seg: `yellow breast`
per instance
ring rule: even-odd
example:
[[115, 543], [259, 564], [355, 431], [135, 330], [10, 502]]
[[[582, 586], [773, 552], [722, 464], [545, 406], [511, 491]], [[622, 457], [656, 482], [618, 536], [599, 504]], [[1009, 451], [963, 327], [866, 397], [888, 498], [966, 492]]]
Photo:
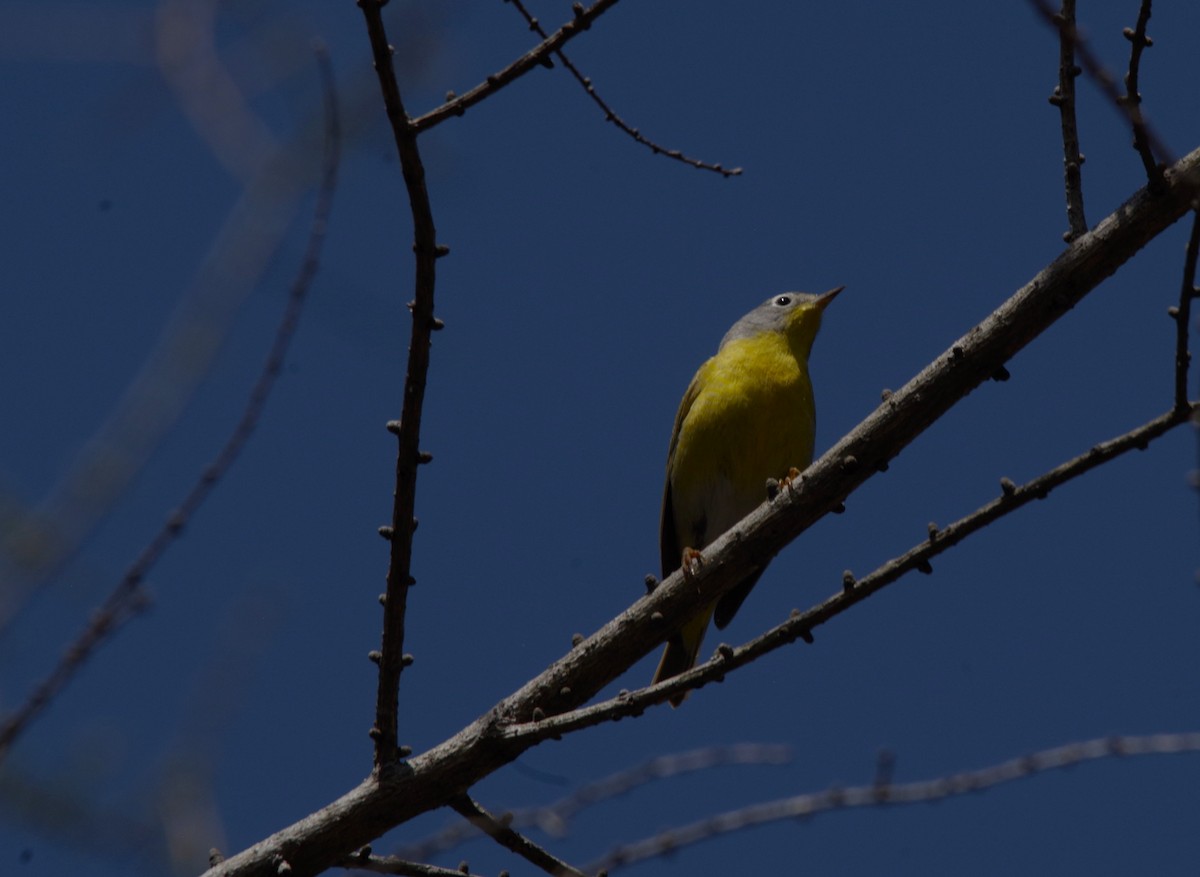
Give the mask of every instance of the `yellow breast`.
[[803, 469], [811, 462], [815, 428], [814, 400], [806, 363], [797, 359], [782, 333], [765, 333], [756, 337], [731, 341], [700, 368], [685, 400], [669, 465], [676, 530], [685, 545], [700, 549], [766, 499], [766, 479], [783, 477], [791, 467]]

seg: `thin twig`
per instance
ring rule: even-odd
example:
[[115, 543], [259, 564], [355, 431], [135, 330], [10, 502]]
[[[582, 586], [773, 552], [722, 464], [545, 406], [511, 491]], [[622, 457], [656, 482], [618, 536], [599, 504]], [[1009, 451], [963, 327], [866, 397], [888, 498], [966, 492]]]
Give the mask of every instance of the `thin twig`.
[[1061, 770], [1097, 760], [1200, 751], [1200, 733], [1189, 733], [1099, 738], [1044, 750], [981, 769], [907, 783], [881, 783], [851, 787], [832, 787], [824, 791], [785, 798], [715, 815], [694, 823], [664, 832], [638, 842], [618, 846], [602, 858], [585, 866], [589, 874], [601, 869], [612, 871], [649, 859], [671, 854], [682, 848], [729, 833], [784, 820], [808, 819], [818, 814], [851, 808], [907, 805], [939, 801], [980, 791], [1054, 770]]
[[[718, 163], [711, 163], [687, 156], [677, 149], [668, 149], [650, 140], [623, 120], [599, 95], [589, 77], [585, 77], [561, 49], [555, 49], [554, 54], [579, 83], [604, 114], [606, 119], [639, 143], [647, 147], [655, 154], [660, 154], [696, 168], [715, 172], [727, 178], [740, 175], [744, 172], [741, 167], [729, 169]], [[531, 30], [537, 32], [545, 41], [550, 37], [541, 26], [537, 18], [528, 11], [521, 0], [505, 0], [514, 6], [526, 20]]]
[[357, 853], [344, 859], [337, 863], [339, 867], [401, 877], [462, 877], [470, 871], [464, 870], [465, 864], [456, 869], [445, 868], [402, 859], [394, 856], [376, 856], [371, 854], [370, 847], [365, 847]]
[[417, 523], [414, 515], [417, 469], [423, 459], [419, 449], [421, 419], [430, 356], [431, 332], [443, 325], [433, 317], [437, 258], [449, 252], [438, 244], [423, 164], [417, 145], [417, 132], [404, 107], [393, 65], [393, 49], [387, 38], [381, 13], [385, 0], [358, 0], [366, 22], [375, 67], [401, 165], [413, 221], [415, 265], [414, 300], [408, 304], [413, 316], [400, 422], [389, 423], [389, 429], [397, 435], [398, 445], [391, 526], [380, 531], [390, 539], [390, 551], [386, 593], [383, 597], [384, 616], [379, 666], [375, 722], [370, 732], [375, 744], [375, 766], [377, 770], [396, 763], [402, 755], [398, 743], [398, 697], [400, 677], [406, 662], [403, 654], [407, 592], [411, 584], [412, 535]]
[[556, 877], [587, 877], [582, 872], [559, 859], [511, 828], [511, 816], [497, 818], [466, 794], [451, 800], [450, 807], [498, 843], [543, 871]]
[[1119, 110], [1132, 125], [1136, 135], [1139, 131], [1151, 153], [1159, 159], [1149, 174], [1149, 185], [1160, 186], [1165, 166], [1174, 162], [1171, 151], [1144, 118], [1139, 106], [1129, 106], [1118, 90], [1113, 75], [1106, 69], [1077, 28], [1059, 19], [1046, 0], [1029, 0], [1048, 23], [1066, 35], [1074, 45], [1076, 54], [1084, 69], [1107, 97], [1112, 105]]
[[543, 64], [550, 54], [590, 27], [593, 21], [618, 2], [618, 0], [598, 0], [589, 7], [584, 8], [578, 3], [574, 4], [574, 18], [560, 27], [554, 34], [500, 71], [487, 77], [485, 81], [461, 95], [452, 97], [439, 107], [411, 120], [410, 126], [418, 134], [453, 116], [461, 116], [469, 106], [475, 105], [514, 81], [535, 67]]
[[146, 608], [150, 601], [141, 584], [178, 538], [204, 502], [235, 463], [257, 427], [281, 371], [317, 269], [332, 208], [340, 156], [340, 126], [335, 86], [328, 53], [322, 43], [313, 45], [323, 85], [326, 118], [325, 149], [322, 172], [306, 249], [268, 355], [238, 422], [224, 446], [124, 574], [122, 578], [60, 660], [57, 666], [37, 687], [21, 707], [0, 725], [0, 760], [29, 723], [54, 699], [101, 644]]
[[[570, 821], [585, 809], [630, 793], [646, 785], [694, 772], [732, 764], [738, 765], [785, 764], [792, 762], [792, 749], [785, 745], [744, 743], [725, 747], [709, 747], [652, 758], [636, 766], [585, 785], [560, 799], [544, 806], [512, 810], [510, 826], [516, 828], [534, 827], [554, 837], [566, 836]], [[422, 841], [406, 845], [395, 851], [396, 855], [405, 860], [424, 860], [457, 847], [466, 841], [478, 836], [477, 828], [456, 820], [440, 832]]]
[[1191, 318], [1191, 302], [1200, 295], [1200, 287], [1196, 286], [1198, 256], [1200, 256], [1200, 203], [1194, 211], [1191, 231], [1185, 253], [1185, 262], [1178, 306], [1170, 310], [1176, 323], [1176, 335], [1174, 397], [1176, 410], [1184, 410], [1188, 404], [1187, 380], [1190, 363], [1192, 358], [1189, 347], [1189, 338]]
[[1060, 112], [1064, 158], [1064, 175], [1068, 229], [1062, 237], [1069, 243], [1086, 232], [1087, 224], [1084, 212], [1081, 170], [1084, 158], [1080, 151], [1076, 112], [1077, 105], [1075, 83], [1076, 77], [1083, 71], [1075, 64], [1073, 35], [1075, 31], [1075, 0], [1062, 0], [1062, 6], [1055, 20], [1066, 25], [1059, 28], [1060, 48], [1058, 82], [1049, 100], [1051, 104], [1057, 106]]
[[1123, 435], [1100, 444], [1019, 487], [1007, 479], [1001, 479], [1001, 495], [965, 517], [942, 529], [931, 525], [929, 538], [900, 556], [889, 561], [857, 581], [849, 571], [844, 574], [842, 590], [804, 612], [795, 609], [788, 620], [736, 649], [721, 643], [712, 659], [671, 680], [631, 692], [625, 692], [610, 700], [538, 721], [509, 727], [504, 732], [511, 737], [533, 736], [543, 739], [631, 715], [638, 715], [648, 706], [667, 700], [671, 696], [722, 680], [726, 674], [798, 639], [812, 642], [812, 630], [910, 572], [932, 573], [931, 559], [1001, 517], [1037, 499], [1044, 499], [1053, 489], [1133, 449], [1145, 449], [1149, 443], [1188, 420], [1200, 409], [1200, 403], [1189, 403], [1181, 409], [1175, 409]]
[[1144, 49], [1152, 46], [1153, 42], [1146, 32], [1148, 21], [1151, 16], [1152, 0], [1142, 0], [1137, 20], [1134, 28], [1123, 28], [1123, 34], [1131, 43], [1131, 51], [1128, 69], [1125, 77], [1126, 91], [1124, 100], [1132, 115], [1134, 136], [1133, 144], [1142, 161], [1149, 180], [1153, 181], [1161, 177], [1162, 170], [1156, 163], [1146, 135], [1145, 123], [1141, 108], [1142, 98], [1138, 88], [1141, 55]]

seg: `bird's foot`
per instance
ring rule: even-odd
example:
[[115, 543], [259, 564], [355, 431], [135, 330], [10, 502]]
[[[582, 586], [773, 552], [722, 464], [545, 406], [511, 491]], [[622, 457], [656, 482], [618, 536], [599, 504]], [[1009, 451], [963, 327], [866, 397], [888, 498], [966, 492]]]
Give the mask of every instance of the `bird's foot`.
[[802, 474], [800, 470], [795, 467], [791, 467], [788, 471], [787, 475], [780, 481], [780, 487], [785, 489], [792, 490], [799, 481]]

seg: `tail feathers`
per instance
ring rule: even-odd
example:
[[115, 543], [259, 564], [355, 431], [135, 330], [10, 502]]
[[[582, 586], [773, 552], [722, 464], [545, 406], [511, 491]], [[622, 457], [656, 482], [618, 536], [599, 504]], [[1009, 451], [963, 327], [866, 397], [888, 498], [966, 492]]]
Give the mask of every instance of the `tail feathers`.
[[[712, 611], [711, 607], [687, 623], [668, 640], [651, 684], [656, 684], [685, 672], [696, 664], [697, 658]], [[678, 707], [686, 698], [689, 692], [685, 691], [671, 697], [669, 701], [673, 707]]]
[[[765, 570], [765, 566], [753, 572], [706, 610], [687, 623], [668, 640], [652, 682], [656, 684], [685, 672], [695, 666], [706, 629], [711, 619], [719, 630], [727, 626]], [[686, 691], [669, 698], [672, 707], [677, 707], [687, 698]]]
[[[699, 642], [695, 642], [695, 648], [689, 648], [680, 635], [676, 634], [667, 643], [658, 666], [651, 683], [656, 684], [678, 675], [690, 669], [695, 665], [699, 647]], [[680, 706], [689, 693], [685, 691], [671, 697], [669, 701], [674, 708]]]

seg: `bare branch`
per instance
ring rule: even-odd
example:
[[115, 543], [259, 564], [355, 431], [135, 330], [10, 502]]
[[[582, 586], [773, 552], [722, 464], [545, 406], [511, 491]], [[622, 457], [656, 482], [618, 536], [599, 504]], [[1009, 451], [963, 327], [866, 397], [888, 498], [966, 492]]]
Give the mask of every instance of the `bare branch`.
[[[650, 140], [623, 120], [600, 96], [595, 89], [589, 77], [585, 77], [561, 49], [555, 49], [554, 54], [579, 83], [593, 101], [604, 112], [606, 121], [611, 122], [637, 142], [651, 149], [654, 154], [660, 154], [696, 168], [715, 172], [727, 178], [742, 175], [741, 167], [729, 169], [717, 164], [707, 162], [687, 156], [677, 149], [668, 149]], [[532, 30], [536, 32], [546, 41], [549, 37], [536, 18], [526, 8], [521, 0], [508, 0], [526, 20]]]
[[148, 605], [149, 599], [141, 585], [238, 458], [257, 427], [283, 365], [319, 263], [335, 191], [340, 153], [340, 126], [335, 87], [328, 54], [322, 43], [313, 45], [323, 85], [326, 116], [325, 153], [320, 184], [306, 249], [268, 355], [236, 426], [223, 447], [133, 563], [55, 667], [18, 710], [8, 716], [0, 727], [0, 761], [30, 722], [53, 700], [99, 647]]
[[549, 55], [590, 27], [593, 21], [618, 2], [618, 0], [599, 0], [585, 9], [578, 3], [574, 4], [575, 18], [560, 27], [556, 32], [534, 48], [499, 72], [488, 76], [486, 80], [462, 95], [453, 97], [440, 106], [412, 120], [410, 124], [415, 133], [419, 133], [431, 128], [452, 116], [460, 116], [469, 108], [490, 96], [548, 59]]
[[1074, 51], [1075, 15], [1075, 0], [1062, 0], [1062, 6], [1055, 20], [1059, 22], [1060, 50], [1058, 82], [1049, 100], [1060, 112], [1064, 158], [1064, 171], [1068, 224], [1068, 229], [1062, 237], [1069, 243], [1087, 231], [1087, 224], [1084, 212], [1081, 170], [1084, 158], [1080, 151], [1077, 125], [1075, 81], [1081, 70], [1075, 63]]
[[1190, 733], [1100, 738], [1071, 744], [1030, 754], [982, 769], [908, 783], [894, 784], [890, 781], [846, 788], [832, 787], [827, 790], [764, 803], [713, 816], [641, 841], [617, 847], [603, 858], [584, 866], [590, 874], [602, 869], [611, 871], [675, 852], [682, 848], [729, 833], [784, 820], [807, 819], [822, 813], [851, 808], [907, 805], [937, 801], [977, 792], [1000, 785], [1098, 760], [1200, 751], [1200, 733]]
[[[1035, 8], [1047, 22], [1060, 31], [1074, 46], [1076, 54], [1084, 69], [1116, 108], [1130, 121], [1136, 136], [1138, 132], [1148, 147], [1164, 166], [1174, 162], [1171, 152], [1145, 120], [1138, 105], [1129, 105], [1118, 90], [1113, 76], [1103, 65], [1077, 28], [1060, 19], [1053, 11], [1045, 0], [1030, 0]], [[1151, 186], [1158, 185], [1164, 168], [1154, 163], [1152, 171], [1148, 170], [1148, 181]]]
[[[507, 728], [575, 709], [662, 642], [672, 630], [665, 619], [688, 617], [742, 579], [764, 557], [772, 556], [882, 467], [973, 388], [994, 376], [1007, 360], [1067, 312], [1142, 247], [1187, 211], [1200, 175], [1200, 149], [1166, 171], [1162, 186], [1142, 189], [949, 348], [807, 470], [794, 491], [782, 491], [774, 503], [766, 503], [703, 551], [703, 563], [687, 578], [678, 572], [457, 734], [393, 770], [377, 772], [327, 806], [225, 861], [207, 877], [269, 877], [286, 865], [294, 877], [317, 874], [353, 850], [419, 814], [439, 807], [539, 742], [535, 732], [506, 733]], [[657, 699], [666, 698], [666, 684]]]
[[391, 541], [386, 593], [383, 597], [384, 614], [374, 726], [370, 732], [375, 744], [375, 766], [377, 770], [395, 764], [401, 756], [397, 738], [399, 681], [406, 662], [403, 650], [407, 593], [411, 583], [412, 536], [416, 526], [414, 511], [418, 464], [429, 459], [419, 451], [421, 418], [430, 356], [430, 332], [443, 326], [433, 315], [437, 258], [449, 252], [436, 244], [436, 232], [421, 158], [417, 145], [417, 131], [405, 111], [392, 62], [393, 51], [386, 34], [380, 11], [385, 0], [358, 0], [365, 18], [376, 70], [400, 161], [413, 219], [415, 266], [415, 299], [409, 305], [412, 312], [412, 329], [404, 387], [401, 420], [388, 426], [399, 437], [391, 525], [379, 531]]
[[1125, 77], [1126, 93], [1124, 97], [1125, 104], [1132, 112], [1134, 136], [1133, 145], [1141, 158], [1148, 177], [1152, 182], [1162, 173], [1156, 162], [1147, 137], [1144, 119], [1140, 109], [1142, 101], [1138, 86], [1141, 56], [1144, 49], [1149, 47], [1154, 43], [1146, 33], [1148, 21], [1151, 15], [1152, 0], [1142, 0], [1134, 29], [1124, 28], [1122, 33], [1131, 43], [1131, 53], [1128, 69]]
[[468, 796], [462, 795], [451, 801], [450, 806], [477, 828], [508, 849], [554, 877], [586, 877], [583, 873], [554, 856], [511, 828], [511, 813], [498, 819]]

